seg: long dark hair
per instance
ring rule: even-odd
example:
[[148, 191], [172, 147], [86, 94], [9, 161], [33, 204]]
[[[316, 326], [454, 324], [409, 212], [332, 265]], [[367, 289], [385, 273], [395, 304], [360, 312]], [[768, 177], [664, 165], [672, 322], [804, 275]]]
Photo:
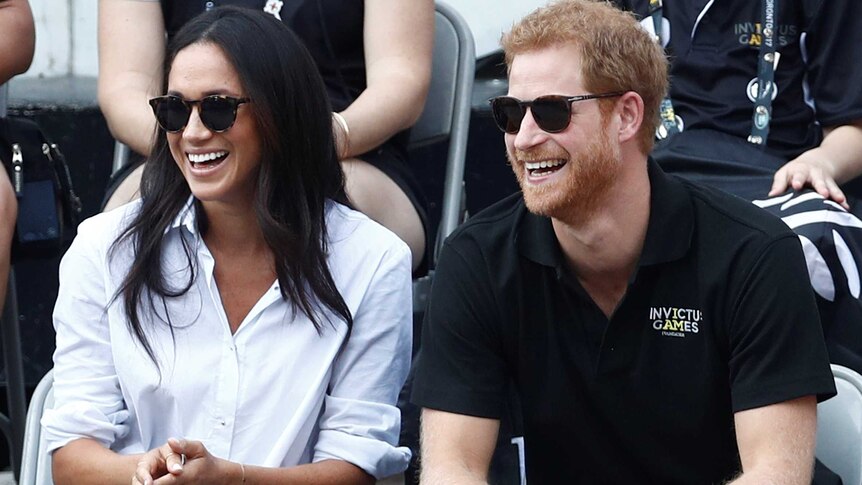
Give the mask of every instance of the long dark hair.
[[[196, 17], [179, 30], [167, 47], [162, 92], [167, 92], [167, 81], [173, 61], [179, 51], [192, 44], [209, 43], [219, 47], [239, 74], [262, 140], [261, 155], [254, 209], [266, 243], [275, 255], [275, 268], [282, 297], [311, 320], [320, 333], [328, 309], [352, 328], [352, 315], [337, 288], [327, 265], [325, 209], [328, 200], [344, 200], [344, 181], [332, 134], [331, 110], [323, 82], [311, 57], [301, 42], [287, 26], [262, 11], [227, 6], [213, 9]], [[190, 271], [188, 281], [179, 288], [170, 287], [165, 280], [162, 265], [164, 234], [188, 201], [190, 189], [171, 155], [164, 132], [158, 129], [154, 147], [143, 174], [140, 209], [111, 247], [114, 251], [124, 240], [134, 245], [134, 261], [115, 297], [122, 296], [129, 329], [155, 363], [156, 359], [139, 316], [139, 309], [146, 299], [154, 310], [158, 300], [164, 306], [166, 299], [179, 297], [189, 291], [196, 278], [196, 254], [185, 237], [181, 238]], [[207, 221], [200, 202], [194, 200], [199, 232], [206, 233]], [[166, 324], [173, 330], [168, 314]]]

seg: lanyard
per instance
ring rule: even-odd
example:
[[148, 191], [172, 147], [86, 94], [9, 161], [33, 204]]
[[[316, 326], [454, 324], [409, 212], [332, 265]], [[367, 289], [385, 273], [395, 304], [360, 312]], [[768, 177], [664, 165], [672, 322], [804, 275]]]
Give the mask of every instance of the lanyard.
[[[758, 88], [752, 120], [752, 128], [747, 140], [751, 143], [758, 145], [765, 146], [769, 131], [769, 126], [772, 114], [772, 101], [774, 94], [774, 75], [779, 59], [776, 40], [777, 34], [778, 0], [761, 0], [761, 41], [759, 49], [759, 59], [757, 81]], [[661, 101], [660, 114], [661, 123], [656, 132], [656, 138], [663, 139], [680, 131], [672, 103], [669, 94]], [[663, 0], [649, 0], [649, 13], [652, 19], [656, 40], [660, 46], [664, 46], [662, 18]]]
[[776, 38], [778, 11], [777, 0], [762, 0], [762, 24], [757, 83], [758, 89], [755, 104], [751, 133], [748, 138], [749, 142], [758, 145], [765, 146], [769, 131], [769, 126], [772, 114], [772, 105], [774, 82], [774, 74], [778, 58]]
[[[656, 139], [664, 139], [677, 133], [680, 131], [671, 99], [668, 93], [662, 100], [659, 113], [661, 123], [656, 132]], [[652, 19], [655, 33], [655, 39], [662, 48], [664, 44], [663, 33], [662, 14], [663, 4], [662, 0], [649, 0], [649, 13]]]

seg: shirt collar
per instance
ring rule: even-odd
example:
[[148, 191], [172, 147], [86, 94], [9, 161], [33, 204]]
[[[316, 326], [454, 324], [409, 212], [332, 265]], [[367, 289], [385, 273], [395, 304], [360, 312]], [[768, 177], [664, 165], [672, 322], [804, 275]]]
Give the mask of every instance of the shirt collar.
[[179, 211], [170, 225], [165, 230], [165, 235], [172, 230], [184, 227], [188, 230], [190, 234], [194, 235], [198, 234], [196, 218], [196, 213], [194, 201], [194, 196], [190, 195], [185, 205]]
[[[694, 224], [693, 209], [690, 196], [682, 182], [664, 173], [655, 161], [650, 158], [648, 162], [648, 173], [650, 184], [650, 212], [647, 231], [641, 256], [639, 266], [655, 265], [672, 261], [682, 258], [690, 247]], [[518, 250], [523, 256], [539, 264], [557, 269], [558, 273], [562, 271], [564, 266], [562, 253], [551, 223], [550, 218], [533, 214], [526, 209], [522, 202], [522, 215], [516, 222], [515, 243]]]

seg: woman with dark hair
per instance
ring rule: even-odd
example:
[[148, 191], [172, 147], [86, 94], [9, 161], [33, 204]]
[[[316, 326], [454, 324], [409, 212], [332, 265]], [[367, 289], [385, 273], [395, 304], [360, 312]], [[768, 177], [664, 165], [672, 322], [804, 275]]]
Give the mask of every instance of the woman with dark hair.
[[[420, 265], [426, 253], [427, 226], [421, 189], [409, 167], [407, 156], [408, 129], [418, 118], [423, 108], [430, 79], [434, 25], [434, 0], [224, 0], [202, 1], [174, 0], [99, 0], [99, 103], [114, 137], [141, 155], [150, 154], [154, 143], [150, 136], [153, 123], [142, 102], [157, 93], [165, 41], [172, 39], [181, 26], [198, 14], [217, 5], [237, 5], [264, 11], [281, 20], [293, 30], [309, 50], [324, 81], [333, 110], [331, 122], [337, 134], [338, 153], [345, 173], [346, 192], [353, 206], [397, 234], [411, 249], [417, 274], [425, 270]], [[116, 174], [109, 190], [106, 211], [136, 198], [142, 168], [131, 162]], [[250, 49], [277, 48], [273, 46], [246, 46]]]
[[55, 406], [43, 419], [57, 483], [366, 483], [404, 470], [410, 451], [396, 447], [400, 418], [395, 402], [408, 370], [411, 344], [410, 251], [394, 234], [338, 202], [344, 193], [324, 85], [306, 49], [289, 29], [266, 13], [224, 6], [197, 17], [178, 32], [167, 51], [162, 95], [149, 101], [161, 129], [143, 177], [141, 200], [84, 222], [60, 267], [60, 290], [54, 314], [57, 342], [55, 357]]

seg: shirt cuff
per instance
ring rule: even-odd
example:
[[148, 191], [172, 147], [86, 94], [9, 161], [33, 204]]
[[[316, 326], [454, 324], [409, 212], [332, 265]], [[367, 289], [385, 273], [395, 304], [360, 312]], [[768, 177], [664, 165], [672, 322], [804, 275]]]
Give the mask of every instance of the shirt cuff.
[[42, 428], [49, 453], [63, 446], [76, 439], [85, 438], [96, 440], [108, 449], [117, 439], [126, 435], [130, 429], [125, 423], [129, 417], [129, 413], [125, 408], [109, 414], [105, 414], [92, 406], [85, 403], [77, 403], [75, 404], [68, 404], [56, 409], [46, 410], [41, 420]]
[[325, 410], [320, 419], [320, 431], [316, 445], [313, 461], [317, 462], [329, 459], [342, 460], [360, 467], [367, 473], [379, 479], [402, 472], [407, 468], [411, 455], [409, 448], [395, 446], [399, 439], [400, 423], [400, 410], [393, 405], [335, 397], [327, 395], [325, 399]]

